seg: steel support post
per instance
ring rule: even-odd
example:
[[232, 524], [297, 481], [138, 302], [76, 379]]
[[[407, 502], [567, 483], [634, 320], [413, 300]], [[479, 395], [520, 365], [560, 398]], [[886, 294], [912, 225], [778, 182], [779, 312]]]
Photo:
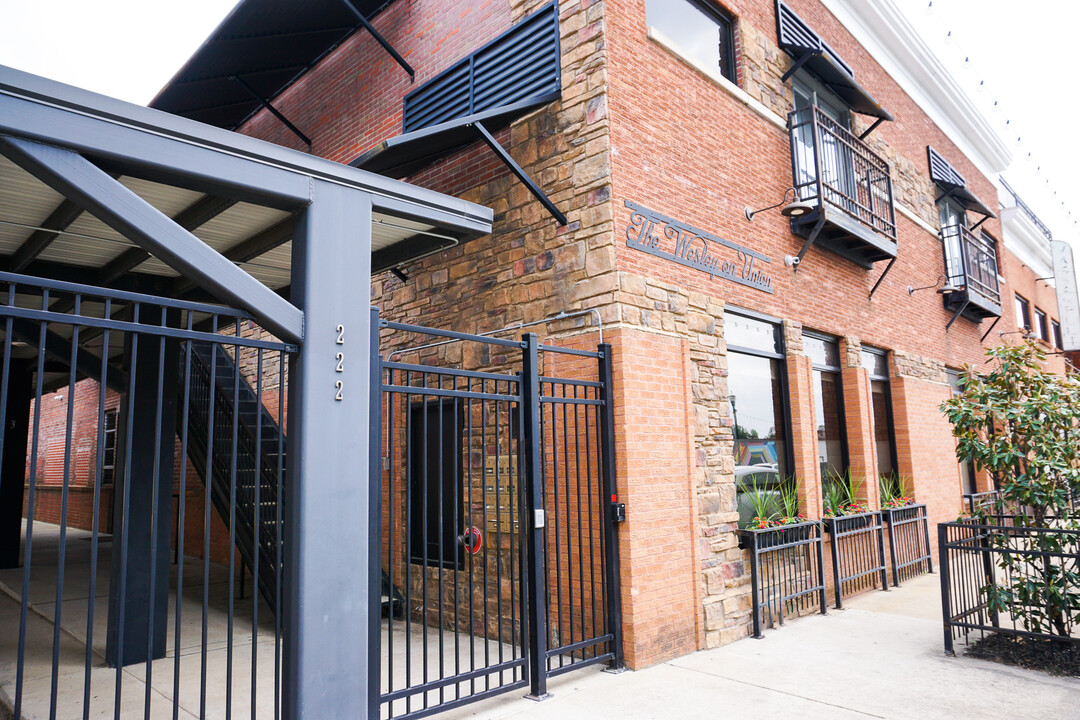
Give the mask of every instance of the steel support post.
[[21, 523], [26, 472], [27, 446], [31, 405], [34, 393], [33, 377], [36, 361], [9, 359], [3, 384], [7, 395], [0, 428], [0, 444], [2, 448], [2, 458], [0, 462], [0, 569], [18, 568], [20, 560]]
[[[175, 450], [179, 363], [179, 342], [173, 339], [162, 342], [159, 336], [129, 333], [125, 339], [125, 357], [129, 359], [129, 388], [121, 403], [112, 516], [114, 542], [109, 590], [106, 662], [110, 667], [125, 666], [165, 657], [168, 612]], [[146, 309], [154, 317], [135, 318], [149, 324], [161, 320], [159, 315]]]
[[[371, 307], [369, 318], [369, 381], [370, 394], [368, 432], [369, 452], [368, 479], [371, 527], [369, 531], [367, 552], [369, 560], [368, 577], [368, 662], [367, 673], [369, 685], [368, 702], [368, 716], [373, 719], [380, 717], [381, 628], [382, 598], [381, 560], [382, 556], [382, 486], [383, 479], [382, 412], [382, 358], [380, 352], [379, 308]], [[391, 612], [393, 612], [393, 601], [391, 597]]]
[[369, 595], [380, 590], [371, 584], [371, 564], [379, 561], [369, 554], [375, 523], [368, 483], [370, 441], [370, 303], [371, 200], [367, 193], [326, 181], [312, 181], [312, 204], [297, 218], [292, 261], [292, 297], [304, 314], [304, 340], [300, 351], [289, 359], [288, 470], [283, 510], [286, 535], [284, 598], [283, 716], [288, 720], [304, 718], [365, 718], [378, 686], [372, 686], [369, 666], [373, 658]]
[[948, 540], [946, 524], [938, 524], [940, 582], [943, 620], [944, 644], [946, 654], [955, 656], [951, 626], [952, 613], [951, 608], [950, 585], [950, 571], [947, 544]]
[[599, 379], [603, 386], [603, 405], [601, 411], [601, 426], [603, 490], [602, 506], [607, 508], [605, 515], [605, 547], [607, 554], [605, 561], [605, 582], [608, 588], [606, 613], [608, 618], [609, 630], [613, 636], [612, 644], [613, 656], [608, 668], [621, 671], [624, 667], [623, 640], [621, 606], [621, 581], [617, 525], [615, 521], [615, 506], [618, 500], [616, 476], [614, 424], [613, 353], [610, 343], [600, 343], [598, 347], [599, 357]]
[[529, 699], [542, 700], [550, 696], [547, 692], [547, 577], [544, 538], [546, 528], [544, 488], [542, 483], [544, 455], [540, 445], [541, 429], [541, 411], [539, 371], [539, 341], [536, 333], [526, 333], [523, 338], [527, 346], [523, 351], [521, 391], [523, 412], [523, 427], [527, 441], [524, 448], [524, 479], [526, 483], [527, 523], [525, 528], [527, 548], [527, 577], [526, 582], [528, 622], [528, 665], [530, 688]]

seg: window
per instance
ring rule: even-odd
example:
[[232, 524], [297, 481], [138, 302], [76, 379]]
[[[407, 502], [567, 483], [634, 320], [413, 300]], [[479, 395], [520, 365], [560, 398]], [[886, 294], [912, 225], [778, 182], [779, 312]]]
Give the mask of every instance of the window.
[[[973, 494], [977, 492], [973, 463], [969, 460], [964, 460], [959, 462], [961, 477], [963, 494], [968, 495]], [[946, 372], [950, 385], [952, 396], [960, 395], [963, 391], [963, 377], [960, 371], [947, 368]]]
[[1061, 326], [1058, 321], [1051, 321], [1053, 336], [1053, 343], [1055, 348], [1062, 350], [1063, 348], [1063, 340]]
[[114, 410], [107, 410], [104, 415], [103, 450], [101, 456], [101, 474], [102, 484], [107, 485], [114, 483], [118, 411]]
[[707, 3], [696, 0], [646, 0], [646, 19], [649, 26], [657, 30], [691, 57], [706, 66], [718, 68], [723, 76], [732, 82], [736, 83], [733, 20], [729, 15]]
[[823, 480], [845, 476], [848, 466], [842, 392], [839, 345], [834, 339], [814, 334], [804, 334], [804, 351], [812, 360], [815, 407], [820, 471]]
[[1036, 307], [1035, 312], [1036, 324], [1035, 329], [1038, 334], [1038, 338], [1048, 343], [1050, 342], [1048, 319], [1046, 313]]
[[895, 480], [897, 476], [897, 462], [887, 357], [885, 351], [874, 349], [864, 348], [861, 354], [862, 365], [867, 370], [871, 387], [871, 394], [873, 426], [877, 459], [877, 471], [879, 476]]
[[412, 406], [409, 412], [409, 515], [411, 562], [431, 566], [461, 569], [464, 564], [464, 549], [457, 536], [464, 524], [464, 506], [462, 500], [461, 485], [463, 462], [463, 415], [461, 402], [453, 398], [441, 398]]
[[784, 482], [790, 479], [790, 449], [788, 440], [787, 391], [780, 326], [773, 323], [727, 312], [725, 319], [725, 331], [728, 347], [729, 402], [732, 410], [737, 502], [741, 525], [746, 526], [763, 509], [755, 506], [753, 495], [767, 501], [766, 514], [783, 513], [781, 497]]
[[1029, 302], [1018, 294], [1015, 296], [1016, 316], [1018, 325], [1021, 329], [1028, 330], [1032, 329], [1030, 306]]
[[967, 228], [966, 210], [959, 202], [952, 198], [946, 198], [939, 204], [940, 224], [944, 247], [946, 275], [951, 284], [957, 287], [966, 287], [968, 283], [965, 270], [962, 243], [962, 228]]
[[[804, 122], [798, 126], [794, 135], [794, 149], [797, 187], [806, 189], [803, 194], [817, 192], [813, 187], [820, 163], [823, 183], [846, 197], [854, 197], [855, 175], [850, 153], [834, 133], [823, 133], [820, 137], [822, 159], [819, 164], [815, 157], [814, 126], [813, 122]], [[807, 73], [800, 71], [794, 77], [792, 86], [796, 111], [802, 111], [815, 106], [844, 130], [850, 130], [850, 113], [842, 101]]]

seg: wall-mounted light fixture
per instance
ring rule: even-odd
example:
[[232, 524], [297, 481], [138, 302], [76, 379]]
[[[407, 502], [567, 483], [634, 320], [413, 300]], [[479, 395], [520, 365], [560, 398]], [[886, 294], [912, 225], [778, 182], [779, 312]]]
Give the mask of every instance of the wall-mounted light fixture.
[[[786, 217], [802, 217], [812, 212], [816, 208], [812, 204], [799, 198], [794, 188], [790, 187], [785, 192], [780, 202], [758, 210], [753, 210], [748, 206], [744, 208], [744, 214], [748, 222], [752, 221], [754, 216], [761, 212], [783, 206], [781, 214]], [[788, 197], [790, 193], [792, 200], [788, 203]]]
[[952, 284], [945, 276], [939, 276], [933, 285], [918, 287], [914, 287], [910, 285], [906, 288], [909, 296], [919, 291], [929, 289], [936, 288], [939, 295], [948, 296], [960, 291], [962, 289]]

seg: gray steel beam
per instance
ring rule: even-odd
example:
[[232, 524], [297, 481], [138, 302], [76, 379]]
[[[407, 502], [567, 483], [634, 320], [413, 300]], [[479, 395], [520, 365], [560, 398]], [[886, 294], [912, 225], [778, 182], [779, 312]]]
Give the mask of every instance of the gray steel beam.
[[130, 127], [0, 93], [0, 133], [22, 137], [40, 142], [62, 146], [113, 162], [111, 166], [128, 174], [164, 181], [212, 194], [290, 210], [306, 204], [310, 198], [307, 178], [299, 174], [192, 143], [180, 142], [156, 133], [135, 131]]
[[265, 328], [286, 342], [301, 342], [303, 337], [303, 313], [197, 238], [89, 161], [73, 151], [0, 135], [0, 152], [16, 163], [185, 276], [191, 278], [223, 302], [250, 311]]
[[[283, 701], [284, 719], [365, 717], [370, 695], [380, 691], [369, 679], [371, 640], [369, 597], [381, 589], [371, 581], [372, 564], [380, 561], [367, 553], [372, 532], [377, 532], [379, 518], [373, 515], [367, 474], [370, 444], [378, 440], [369, 437], [369, 402], [371, 203], [366, 194], [332, 183], [315, 182], [312, 205], [297, 218], [293, 246], [292, 295], [305, 314], [306, 332], [302, 350], [291, 358], [289, 370], [288, 481], [285, 486], [284, 525], [288, 529], [283, 626], [285, 630]], [[348, 553], [348, 566], [342, 564], [343, 550]], [[342, 372], [337, 371], [340, 356]]]
[[[71, 342], [50, 329], [46, 331], [44, 352], [46, 357], [63, 364], [66, 369], [69, 364], [72, 353]], [[83, 346], [81, 341], [79, 351], [76, 357], [76, 370], [81, 376], [96, 379], [101, 377], [102, 359]], [[12, 324], [12, 335], [37, 350], [40, 336], [40, 326], [37, 322], [16, 318]], [[109, 388], [124, 393], [127, 389], [127, 375], [121, 370], [110, 364], [107, 372], [106, 383]]]

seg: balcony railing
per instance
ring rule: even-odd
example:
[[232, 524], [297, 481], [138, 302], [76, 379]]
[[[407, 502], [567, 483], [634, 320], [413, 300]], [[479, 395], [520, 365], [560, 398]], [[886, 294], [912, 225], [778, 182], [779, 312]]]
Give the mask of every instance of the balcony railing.
[[941, 234], [946, 250], [946, 259], [947, 273], [951, 283], [1000, 306], [1001, 298], [996, 251], [993, 242], [984, 237], [977, 236], [967, 228], [959, 225], [951, 225], [943, 228]]
[[800, 199], [837, 209], [863, 225], [895, 242], [897, 235], [889, 164], [856, 136], [816, 106], [794, 110], [788, 117], [795, 188]]

